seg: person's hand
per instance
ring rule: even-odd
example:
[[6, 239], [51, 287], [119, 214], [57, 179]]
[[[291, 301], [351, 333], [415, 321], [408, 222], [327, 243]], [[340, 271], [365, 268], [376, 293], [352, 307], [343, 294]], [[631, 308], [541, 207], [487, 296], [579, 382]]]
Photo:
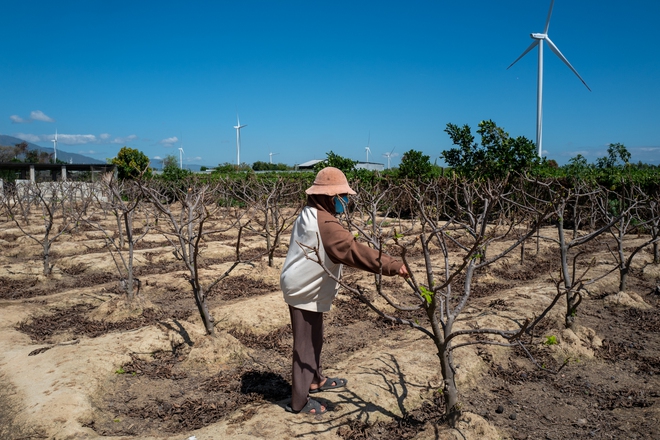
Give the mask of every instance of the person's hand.
[[407, 279], [409, 276], [409, 274], [405, 265], [404, 263], [398, 271], [397, 275], [403, 277], [401, 278]]

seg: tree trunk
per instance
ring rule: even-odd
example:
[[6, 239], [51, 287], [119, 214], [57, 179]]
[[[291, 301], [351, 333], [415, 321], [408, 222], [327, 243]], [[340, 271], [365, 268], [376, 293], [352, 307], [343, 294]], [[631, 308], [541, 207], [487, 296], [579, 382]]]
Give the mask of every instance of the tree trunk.
[[210, 314], [206, 300], [206, 297], [204, 293], [203, 288], [195, 283], [193, 279], [191, 279], [190, 282], [192, 286], [195, 299], [199, 312], [208, 335], [214, 335], [214, 321]]
[[627, 282], [629, 271], [629, 267], [622, 265], [621, 265], [619, 269], [620, 278], [619, 289], [620, 292], [625, 292], [627, 287]]
[[46, 277], [47, 276], [51, 274], [51, 270], [49, 256], [49, 252], [50, 244], [47, 238], [43, 243], [43, 273]]
[[576, 304], [577, 295], [573, 294], [569, 289], [566, 294], [567, 309], [565, 315], [565, 327], [572, 330], [576, 320], [576, 314], [574, 308]]
[[443, 395], [446, 407], [445, 412], [448, 424], [452, 427], [455, 427], [460, 417], [461, 413], [460, 409], [458, 406], [458, 392], [452, 367], [450, 357], [450, 353], [447, 346], [441, 344], [437, 346], [438, 348], [438, 354], [441, 365], [441, 371], [443, 379]]

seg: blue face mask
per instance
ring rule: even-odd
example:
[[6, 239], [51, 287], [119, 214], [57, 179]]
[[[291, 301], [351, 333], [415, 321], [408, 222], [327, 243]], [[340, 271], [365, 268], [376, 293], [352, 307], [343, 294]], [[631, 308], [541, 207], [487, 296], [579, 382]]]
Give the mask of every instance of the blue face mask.
[[[335, 213], [340, 214], [344, 212], [344, 206], [348, 206], [348, 196], [346, 195], [338, 195], [334, 197], [335, 207]], [[342, 203], [343, 200], [343, 205]]]

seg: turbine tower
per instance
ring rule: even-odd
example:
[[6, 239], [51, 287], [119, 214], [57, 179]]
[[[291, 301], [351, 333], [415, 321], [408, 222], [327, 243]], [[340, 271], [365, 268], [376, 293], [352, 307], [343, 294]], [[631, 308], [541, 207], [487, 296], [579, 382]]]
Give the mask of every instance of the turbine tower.
[[179, 147], [178, 150], [179, 150], [180, 160], [180, 169], [183, 169], [182, 162], [182, 156], [184, 152], [184, 151], [182, 147]]
[[54, 161], [53, 163], [57, 164], [57, 140], [58, 142], [57, 129], [55, 135], [55, 136], [53, 140], [52, 139], [54, 151]]
[[233, 127], [236, 129], [237, 133], [237, 166], [240, 167], [240, 130], [245, 127], [247, 126], [247, 124], [243, 125], [240, 124], [239, 118], [237, 113], [237, 125]]
[[395, 147], [393, 147], [392, 151], [387, 153], [384, 153], [383, 156], [387, 158], [387, 169], [390, 169], [390, 159], [398, 155], [398, 153], [393, 153]]
[[543, 33], [535, 33], [529, 34], [534, 41], [530, 45], [507, 69], [511, 67], [533, 49], [538, 45], [538, 70], [537, 93], [537, 117], [536, 140], [538, 151], [538, 156], [542, 158], [542, 114], [543, 68], [543, 42], [547, 43], [552, 52], [562, 60], [582, 82], [589, 91], [591, 90], [573, 66], [569, 62], [550, 39], [548, 35], [549, 25], [555, 0], [551, 0], [550, 6], [545, 26]]
[[369, 160], [369, 154], [371, 153], [370, 146], [370, 133], [369, 131], [368, 144], [365, 148], [366, 154], [366, 161], [368, 164]]
[[275, 155], [280, 154], [278, 153], [274, 153], [270, 152], [269, 155], [270, 160], [269, 162], [270, 164], [274, 163], [272, 161], [272, 156]]

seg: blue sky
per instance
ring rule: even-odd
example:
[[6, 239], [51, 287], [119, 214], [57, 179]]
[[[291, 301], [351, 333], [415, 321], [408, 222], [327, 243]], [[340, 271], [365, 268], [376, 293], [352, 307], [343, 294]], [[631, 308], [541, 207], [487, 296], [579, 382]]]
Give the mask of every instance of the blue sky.
[[[59, 149], [100, 159], [114, 157], [123, 145], [139, 149], [152, 158], [177, 155], [183, 145], [185, 162], [209, 166], [236, 161], [236, 118], [248, 126], [241, 130], [241, 162], [272, 161], [291, 165], [325, 157], [328, 150], [356, 160], [366, 160], [365, 146], [371, 146], [370, 161], [388, 163], [383, 154], [394, 150], [391, 166], [397, 166], [403, 153], [411, 149], [420, 150], [442, 165], [439, 154], [453, 145], [444, 130], [447, 123], [470, 125], [475, 131], [480, 120], [491, 119], [511, 134], [535, 140], [537, 61], [536, 49], [506, 70], [531, 42], [529, 33], [542, 32], [551, 0], [407, 1], [289, 1], [285, 0], [197, 1], [38, 1], [6, 3], [3, 7], [3, 41], [0, 83], [0, 133], [19, 137], [49, 148], [55, 130], [59, 131]], [[589, 85], [591, 91], [546, 47], [544, 60], [543, 153], [562, 164], [580, 152], [592, 162], [604, 155], [609, 143], [625, 143], [633, 159], [660, 165], [660, 59], [656, 31], [660, 8], [660, 1], [556, 0], [548, 35]]]

